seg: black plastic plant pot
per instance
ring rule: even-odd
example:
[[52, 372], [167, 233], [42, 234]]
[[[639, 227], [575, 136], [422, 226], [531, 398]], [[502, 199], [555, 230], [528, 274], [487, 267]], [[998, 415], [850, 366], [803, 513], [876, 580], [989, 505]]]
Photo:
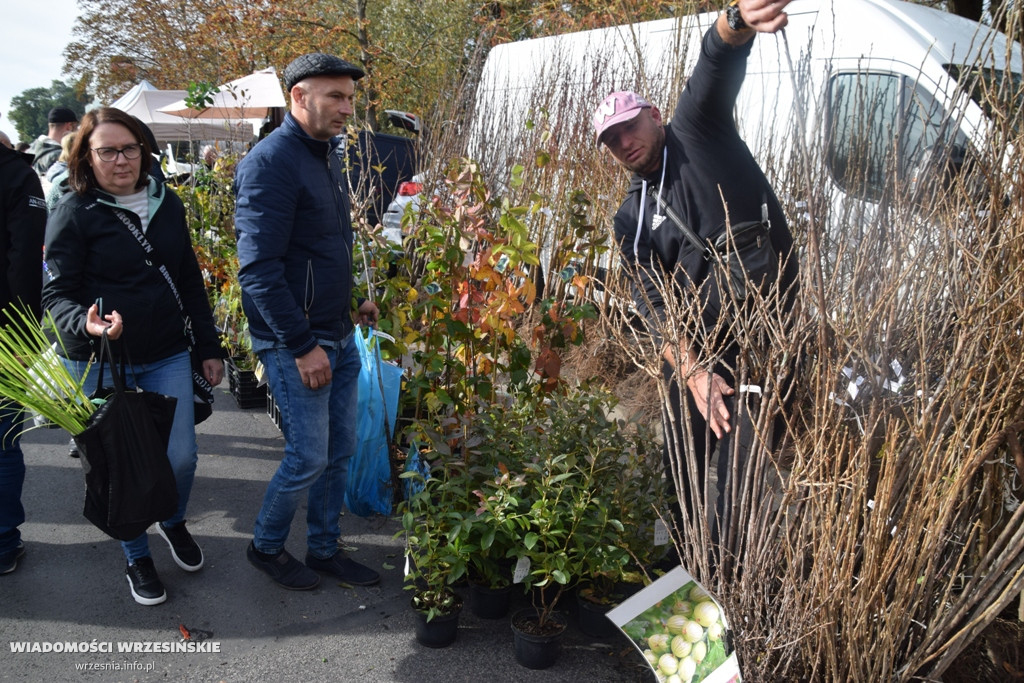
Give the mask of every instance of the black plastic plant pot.
[[450, 614], [440, 614], [428, 621], [426, 612], [413, 608], [416, 616], [415, 627], [415, 635], [417, 642], [427, 647], [436, 648], [441, 648], [449, 646], [456, 640], [459, 616], [461, 611], [461, 606]]
[[481, 619], [497, 619], [505, 617], [508, 613], [511, 596], [512, 586], [508, 585], [500, 588], [493, 588], [479, 584], [471, 583], [471, 603], [473, 614]]
[[227, 373], [229, 381], [229, 389], [237, 404], [240, 409], [248, 409], [266, 406], [267, 384], [260, 385], [254, 371], [250, 370], [240, 369], [235, 362], [229, 359], [227, 363]]
[[595, 638], [606, 639], [612, 637], [618, 630], [614, 623], [608, 619], [606, 615], [613, 605], [594, 602], [577, 593], [577, 616], [579, 629], [582, 633]]
[[538, 625], [536, 609], [530, 607], [518, 611], [513, 614], [511, 622], [514, 635], [514, 653], [516, 661], [521, 665], [530, 669], [545, 669], [550, 667], [559, 659], [561, 638], [566, 629], [567, 623], [564, 617], [558, 614], [553, 614], [543, 629]]

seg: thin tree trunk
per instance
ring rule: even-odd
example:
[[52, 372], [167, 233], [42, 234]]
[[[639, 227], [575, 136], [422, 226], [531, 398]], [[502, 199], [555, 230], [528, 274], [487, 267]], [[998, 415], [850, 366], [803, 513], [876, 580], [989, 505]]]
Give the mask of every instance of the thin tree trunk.
[[356, 4], [357, 10], [357, 38], [360, 48], [360, 59], [369, 77], [369, 83], [365, 89], [365, 96], [366, 110], [365, 123], [373, 132], [378, 132], [377, 109], [378, 94], [373, 85], [373, 58], [369, 49], [370, 41], [367, 30], [368, 22], [366, 10], [368, 0], [357, 0]]

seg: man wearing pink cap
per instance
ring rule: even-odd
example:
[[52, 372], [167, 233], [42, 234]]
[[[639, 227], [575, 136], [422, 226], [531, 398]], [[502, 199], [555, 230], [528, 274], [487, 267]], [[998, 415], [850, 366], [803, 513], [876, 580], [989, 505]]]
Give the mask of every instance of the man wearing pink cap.
[[[733, 400], [736, 390], [732, 373], [738, 350], [734, 339], [701, 339], [701, 330], [713, 330], [720, 308], [711, 300], [703, 307], [703, 325], [693, 324], [678, 347], [663, 341], [658, 329], [666, 317], [663, 295], [667, 283], [675, 283], [678, 292], [690, 292], [708, 277], [709, 262], [674, 223], [681, 222], [703, 239], [718, 231], [728, 217], [731, 225], [768, 218], [770, 239], [777, 253], [786, 259], [779, 275], [788, 306], [796, 289], [797, 259], [788, 257], [794, 244], [780, 205], [765, 176], [737, 132], [732, 111], [745, 74], [746, 62], [757, 32], [775, 33], [786, 25], [788, 0], [734, 0], [703, 37], [700, 57], [679, 98], [672, 120], [666, 124], [658, 108], [634, 92], [613, 92], [602, 101], [592, 117], [599, 145], [603, 143], [617, 161], [634, 173], [627, 196], [615, 216], [614, 228], [626, 269], [633, 281], [635, 303], [650, 333], [663, 348], [663, 373], [670, 386], [673, 421], [665, 414], [667, 468], [672, 444], [681, 457], [684, 443], [680, 386], [672, 377], [685, 378], [699, 481], [687, 483], [679, 498], [689, 520], [696, 519], [692, 491], [700, 495], [708, 462], [719, 440], [722, 454], [730, 452], [729, 439], [745, 439], [745, 430], [737, 430]], [[719, 458], [718, 523], [710, 523], [715, 540], [724, 521], [729, 458]], [[697, 351], [704, 342], [724, 351], [712, 367], [700, 366]]]

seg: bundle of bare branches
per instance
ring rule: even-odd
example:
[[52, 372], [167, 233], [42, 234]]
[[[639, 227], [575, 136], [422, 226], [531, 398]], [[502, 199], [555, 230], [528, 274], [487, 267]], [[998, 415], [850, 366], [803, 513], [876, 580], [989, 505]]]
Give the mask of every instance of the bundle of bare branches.
[[[790, 167], [772, 169], [786, 195], [806, 197], [805, 205], [789, 207], [800, 246], [800, 293], [796, 305], [786, 310], [779, 290], [719, 318], [715, 328], [701, 329], [699, 296], [665, 281], [665, 318], [653, 332], [638, 327], [626, 308], [606, 310], [608, 328], [622, 353], [658, 382], [665, 416], [677, 421], [681, 439], [669, 438], [670, 473], [680, 491], [688, 480], [703, 490], [674, 514], [676, 542], [683, 564], [723, 601], [745, 678], [761, 681], [936, 680], [1024, 590], [1024, 454], [1020, 442], [1024, 421], [1024, 193], [1021, 124], [1007, 119], [992, 148], [976, 152], [953, 172], [920, 173], [916, 184], [891, 183], [873, 211], [844, 207], [821, 193], [824, 164], [807, 152]], [[687, 410], [672, 418], [667, 379], [661, 377], [661, 345], [698, 340], [699, 372], [726, 358], [736, 381], [735, 411], [745, 430], [726, 453], [696, 448]], [[715, 462], [723, 459], [730, 486], [716, 516]], [[620, 282], [620, 297], [637, 296]], [[674, 377], [682, 387], [691, 376]]]

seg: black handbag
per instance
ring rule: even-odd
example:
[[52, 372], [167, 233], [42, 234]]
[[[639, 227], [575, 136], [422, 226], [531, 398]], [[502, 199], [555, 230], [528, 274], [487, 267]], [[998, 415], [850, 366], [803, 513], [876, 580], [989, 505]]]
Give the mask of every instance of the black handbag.
[[[656, 200], [668, 217], [681, 231], [688, 241], [700, 251], [711, 265], [712, 273], [702, 285], [702, 294], [705, 300], [723, 307], [729, 299], [734, 305], [741, 306], [756, 295], [766, 295], [779, 276], [779, 257], [770, 240], [767, 201], [762, 202], [762, 221], [748, 221], [732, 225], [724, 224], [704, 242], [681, 219], [660, 195]], [[712, 286], [718, 292], [707, 292]]]
[[165, 281], [169, 286], [179, 306], [185, 328], [185, 334], [189, 344], [192, 371], [194, 424], [198, 425], [212, 415], [212, 406], [214, 402], [213, 387], [205, 377], [190, 317], [186, 312], [178, 291], [172, 279], [165, 266], [160, 262], [154, 249], [151, 244], [128, 217], [115, 208], [114, 213], [126, 226], [136, 238], [149, 258], [157, 263]]
[[125, 389], [124, 365], [114, 366], [108, 338], [104, 332], [97, 369], [99, 380], [103, 380], [103, 366], [109, 361], [113, 387], [97, 388], [93, 395], [94, 402], [102, 400], [82, 432], [73, 436], [85, 474], [86, 492], [83, 514], [92, 524], [113, 538], [126, 541], [136, 538], [154, 523], [171, 518], [177, 510], [178, 500], [176, 480], [166, 454], [176, 406], [176, 398], [153, 392]]

